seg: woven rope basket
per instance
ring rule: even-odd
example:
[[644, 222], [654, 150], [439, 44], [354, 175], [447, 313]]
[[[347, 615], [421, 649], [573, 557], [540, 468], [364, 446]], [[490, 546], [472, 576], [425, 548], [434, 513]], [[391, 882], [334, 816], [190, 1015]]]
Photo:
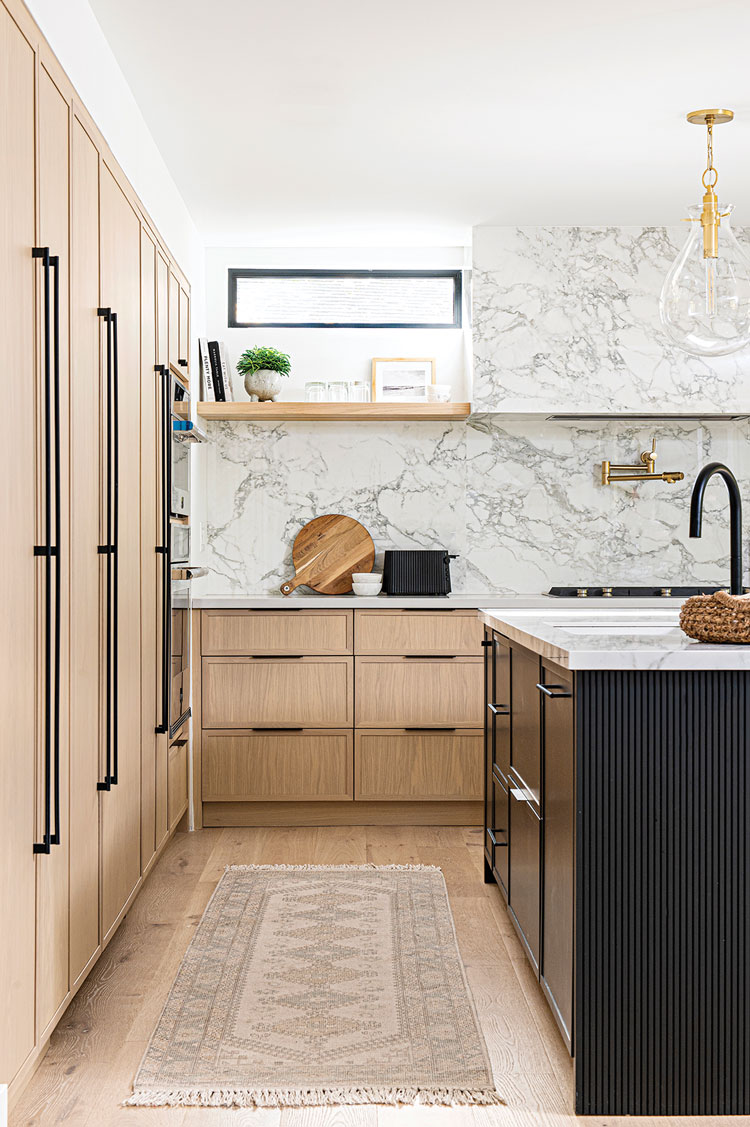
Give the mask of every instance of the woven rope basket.
[[750, 596], [741, 596], [731, 595], [725, 591], [720, 591], [714, 594], [694, 596], [687, 599], [682, 606], [680, 614], [680, 625], [685, 634], [701, 642], [718, 643], [750, 644]]

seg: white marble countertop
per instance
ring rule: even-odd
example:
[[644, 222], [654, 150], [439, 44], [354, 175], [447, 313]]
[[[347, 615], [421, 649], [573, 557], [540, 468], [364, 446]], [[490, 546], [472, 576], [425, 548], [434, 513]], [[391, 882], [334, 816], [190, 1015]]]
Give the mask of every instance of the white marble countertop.
[[[539, 593], [512, 595], [459, 593], [434, 597], [403, 597], [380, 595], [373, 598], [360, 597], [352, 595], [328, 596], [296, 591], [289, 596], [270, 593], [245, 593], [234, 595], [213, 595], [209, 593], [196, 594], [192, 601], [193, 607], [199, 609], [326, 609], [344, 608], [367, 609], [447, 609], [460, 608], [477, 609], [485, 607], [516, 609], [529, 608], [575, 608], [579, 610], [589, 609], [594, 600], [582, 607], [582, 600], [575, 598], [555, 598]], [[660, 607], [667, 603], [674, 607], [673, 614], [677, 615], [682, 599], [627, 598], [606, 600], [608, 608], [653, 608], [656, 601]]]
[[679, 606], [659, 607], [638, 608], [632, 606], [633, 600], [620, 600], [616, 608], [609, 600], [607, 608], [582, 607], [573, 600], [563, 600], [569, 605], [549, 607], [549, 599], [545, 609], [496, 606], [482, 608], [479, 615], [485, 624], [536, 653], [572, 670], [750, 670], [750, 646], [700, 643], [688, 638], [678, 626]]

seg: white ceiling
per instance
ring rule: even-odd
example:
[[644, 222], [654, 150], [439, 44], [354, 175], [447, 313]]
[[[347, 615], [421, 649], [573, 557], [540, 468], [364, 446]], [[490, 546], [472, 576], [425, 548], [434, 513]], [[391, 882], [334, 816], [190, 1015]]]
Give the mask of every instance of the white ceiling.
[[461, 244], [474, 224], [662, 224], [676, 221], [699, 195], [706, 132], [684, 122], [686, 111], [713, 105], [734, 108], [736, 121], [716, 129], [715, 154], [724, 201], [736, 204], [736, 224], [750, 225], [750, 3], [671, 0], [411, 0], [104, 0], [90, 1], [196, 224], [209, 245]]

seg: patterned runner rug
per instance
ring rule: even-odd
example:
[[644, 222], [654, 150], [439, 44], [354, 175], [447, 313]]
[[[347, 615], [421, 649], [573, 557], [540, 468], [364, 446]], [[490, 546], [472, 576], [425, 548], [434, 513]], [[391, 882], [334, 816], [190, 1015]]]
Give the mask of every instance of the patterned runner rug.
[[501, 1104], [460, 957], [443, 876], [438, 868], [422, 866], [231, 866], [220, 881], [182, 963], [155, 1032], [138, 1071], [129, 1106], [283, 1106], [418, 1103], [422, 1104]]

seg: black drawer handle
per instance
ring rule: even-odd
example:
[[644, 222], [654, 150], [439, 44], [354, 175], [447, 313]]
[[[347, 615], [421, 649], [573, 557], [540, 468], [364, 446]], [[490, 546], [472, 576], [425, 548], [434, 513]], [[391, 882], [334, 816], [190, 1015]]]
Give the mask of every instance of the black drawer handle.
[[264, 654], [260, 655], [250, 655], [252, 660], [302, 660], [304, 655], [270, 654]]
[[436, 732], [455, 732], [457, 727], [430, 727], [426, 728], [423, 726], [414, 726], [416, 727], [405, 726], [404, 731], [415, 732], [423, 732], [427, 733]]
[[188, 359], [178, 359], [178, 365], [182, 367], [187, 367], [188, 363]]
[[496, 834], [505, 834], [504, 829], [497, 829], [493, 830], [488, 827], [486, 832], [493, 845], [498, 848], [503, 847], [507, 847], [508, 843], [507, 841], [498, 841]]
[[[564, 690], [563, 686], [557, 685], [547, 686], [540, 683], [537, 683], [536, 687], [547, 696], [553, 699], [569, 698], [572, 697], [572, 693]], [[561, 690], [553, 693], [552, 689]]]
[[495, 715], [510, 715], [510, 709], [508, 705], [491, 703], [488, 703], [487, 708]]
[[424, 654], [415, 654], [413, 655], [403, 655], [404, 660], [436, 661], [451, 660], [456, 660], [458, 655], [446, 655]]
[[256, 732], [299, 732], [305, 729], [301, 727], [254, 727], [249, 730]]

